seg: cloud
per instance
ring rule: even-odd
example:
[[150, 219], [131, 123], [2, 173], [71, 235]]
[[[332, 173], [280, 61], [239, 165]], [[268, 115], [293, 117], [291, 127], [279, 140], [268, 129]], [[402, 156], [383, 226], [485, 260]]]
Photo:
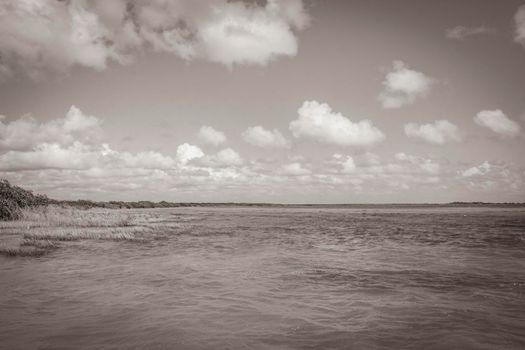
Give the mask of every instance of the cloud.
[[491, 165], [486, 161], [479, 166], [475, 166], [467, 169], [461, 172], [462, 177], [469, 177], [482, 175], [486, 174], [490, 171], [491, 167]]
[[268, 130], [260, 126], [254, 126], [246, 129], [242, 134], [242, 138], [247, 142], [253, 145], [263, 148], [290, 148], [290, 142], [276, 129], [272, 130]]
[[438, 174], [441, 168], [439, 163], [432, 160], [407, 154], [403, 152], [395, 153], [395, 158], [399, 161], [417, 166], [421, 170], [426, 173], [433, 174]]
[[111, 149], [106, 143], [98, 146], [87, 145], [77, 141], [69, 146], [65, 146], [55, 143], [43, 143], [36, 146], [32, 150], [20, 151], [14, 151], [12, 150], [0, 155], [0, 170], [11, 171], [53, 169], [67, 169], [86, 170], [94, 168], [119, 168], [166, 169], [173, 167], [176, 163], [172, 158], [153, 151], [141, 152], [134, 154], [127, 152], [119, 152]]
[[254, 64], [263, 65], [280, 56], [295, 56], [299, 44], [295, 33], [304, 29], [310, 21], [301, 0], [272, 0], [263, 5], [239, 1], [216, 0], [208, 1], [178, 0], [169, 1], [153, 0], [142, 1], [116, 0], [27, 1], [9, 0], [0, 3], [0, 74], [4, 77], [21, 73], [37, 78], [47, 71], [63, 71], [73, 66], [81, 66], [103, 71], [111, 61], [123, 64], [131, 63], [143, 50], [171, 53], [185, 60], [201, 59], [231, 66], [235, 64]]
[[287, 175], [298, 176], [308, 175], [311, 174], [311, 171], [302, 167], [302, 166], [299, 162], [295, 162], [293, 163], [287, 164], [282, 167], [283, 171], [283, 173]]
[[444, 144], [449, 141], [460, 141], [461, 139], [457, 126], [447, 120], [437, 120], [433, 123], [419, 125], [414, 123], [405, 124], [404, 128], [405, 134], [409, 137], [419, 138], [429, 143], [438, 144]]
[[239, 154], [234, 150], [230, 148], [227, 148], [220, 151], [216, 154], [215, 158], [219, 164], [226, 166], [235, 166], [240, 165], [244, 162], [243, 161]]
[[336, 166], [334, 168], [328, 167], [335, 178], [334, 181], [338, 181], [342, 184], [349, 183], [353, 185], [355, 189], [361, 191], [365, 189], [369, 193], [386, 193], [404, 191], [413, 187], [422, 186], [443, 182], [441, 177], [443, 174], [439, 161], [433, 160], [400, 152], [394, 155], [394, 160], [390, 162], [383, 162], [376, 156], [369, 154], [359, 155], [354, 157], [350, 156], [344, 156], [340, 154], [334, 154], [328, 164]]
[[324, 103], [323, 104], [313, 100], [314, 101], [305, 101], [298, 111], [299, 117], [290, 123], [289, 127], [294, 137], [311, 139], [330, 144], [342, 146], [367, 146], [382, 141], [386, 136], [368, 120], [363, 120], [358, 122], [354, 122], [339, 113], [335, 113], [328, 104]]
[[208, 126], [202, 126], [199, 131], [198, 134], [199, 139], [203, 141], [205, 143], [216, 147], [220, 145], [226, 143], [227, 139], [224, 133], [213, 128], [214, 127]]
[[[84, 113], [77, 111], [68, 116], [43, 123], [32, 123], [24, 139], [36, 140], [22, 146], [9, 142], [11, 148], [0, 149], [0, 177], [56, 198], [73, 199], [83, 198], [99, 200], [242, 201], [314, 201], [322, 197], [329, 201], [389, 201], [456, 200], [457, 196], [467, 190], [504, 200], [515, 200], [523, 196], [525, 185], [525, 169], [498, 162], [487, 162], [466, 167], [462, 164], [457, 165], [443, 158], [432, 158], [400, 152], [389, 157], [388, 152], [380, 157], [373, 153], [350, 149], [351, 154], [336, 154], [329, 158], [323, 158], [321, 154], [292, 154], [285, 160], [279, 157], [270, 160], [244, 159], [232, 148], [221, 148], [217, 153], [207, 154], [197, 146], [184, 143], [166, 153], [149, 150], [129, 152], [114, 148], [100, 140], [88, 137], [91, 130], [99, 128], [100, 119], [93, 117], [87, 118]], [[48, 131], [57, 128], [65, 133], [64, 137], [53, 140]], [[4, 125], [18, 124], [16, 119], [8, 123], [4, 117]], [[466, 198], [481, 198], [475, 193]]]
[[194, 159], [196, 159], [204, 157], [204, 152], [197, 146], [186, 143], [185, 143], [178, 146], [176, 152], [176, 157], [179, 162], [183, 164], [185, 164]]
[[429, 92], [433, 82], [433, 79], [420, 72], [410, 69], [401, 61], [393, 61], [393, 70], [388, 72], [382, 84], [384, 88], [378, 97], [378, 99], [384, 108], [389, 109], [399, 108], [405, 105], [412, 104], [415, 102], [416, 98], [424, 96]]
[[500, 135], [504, 137], [513, 137], [517, 136], [520, 132], [520, 125], [514, 121], [510, 119], [500, 110], [483, 110], [478, 113], [474, 118], [475, 123], [483, 127], [487, 128]]
[[482, 164], [458, 171], [459, 179], [469, 190], [486, 192], [490, 191], [494, 191], [498, 193], [518, 194], [517, 198], [521, 198], [523, 194], [520, 194], [520, 190], [522, 191], [525, 185], [525, 171], [514, 166], [500, 161], [498, 162], [494, 162], [484, 161]]
[[26, 150], [31, 149], [37, 145], [44, 143], [55, 143], [62, 146], [67, 146], [72, 145], [76, 140], [85, 143], [91, 143], [98, 139], [101, 132], [101, 127], [102, 121], [96, 117], [85, 115], [81, 110], [74, 106], [72, 106], [64, 118], [59, 118], [46, 123], [39, 123], [33, 118], [29, 114], [11, 122], [6, 122], [0, 119], [0, 150]]
[[473, 27], [457, 26], [452, 28], [447, 29], [446, 33], [446, 37], [450, 39], [460, 40], [460, 41], [470, 36], [485, 34], [492, 33], [496, 30], [483, 26]]
[[342, 164], [343, 169], [343, 173], [352, 173], [356, 171], [356, 166], [354, 161], [352, 157], [350, 156], [348, 156], [344, 162]]
[[521, 45], [525, 46], [525, 5], [523, 5], [518, 8], [514, 18], [515, 22], [516, 29], [515, 27], [515, 35], [514, 40], [518, 43], [523, 44]]

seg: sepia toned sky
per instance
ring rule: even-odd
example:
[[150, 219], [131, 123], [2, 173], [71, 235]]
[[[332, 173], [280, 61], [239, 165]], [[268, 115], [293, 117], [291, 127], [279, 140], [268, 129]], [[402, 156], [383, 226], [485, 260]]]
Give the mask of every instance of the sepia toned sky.
[[100, 0], [7, 0], [0, 3], [0, 178], [59, 199], [186, 201], [217, 202], [354, 203], [481, 201], [525, 201], [525, 2], [520, 1], [467, 0], [447, 1], [415, 0], [278, 1]]

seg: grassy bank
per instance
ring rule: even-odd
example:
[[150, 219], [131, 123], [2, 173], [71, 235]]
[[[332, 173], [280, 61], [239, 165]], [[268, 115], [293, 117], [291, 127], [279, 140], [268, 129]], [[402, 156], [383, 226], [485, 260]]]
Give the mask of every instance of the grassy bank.
[[38, 257], [52, 252], [65, 245], [72, 244], [87, 240], [98, 241], [133, 242], [143, 243], [148, 241], [162, 239], [166, 237], [176, 229], [175, 225], [168, 225], [158, 222], [157, 218], [158, 214], [150, 211], [115, 210], [95, 208], [89, 209], [81, 209], [52, 205], [47, 206], [29, 207], [21, 209], [18, 220], [12, 221], [0, 221], [0, 255], [11, 257], [20, 256], [29, 256]]
[[32, 208], [44, 206], [48, 204], [49, 200], [46, 196], [33, 193], [20, 187], [12, 185], [6, 180], [0, 180], [0, 221], [17, 220], [22, 219], [22, 211], [27, 208]]

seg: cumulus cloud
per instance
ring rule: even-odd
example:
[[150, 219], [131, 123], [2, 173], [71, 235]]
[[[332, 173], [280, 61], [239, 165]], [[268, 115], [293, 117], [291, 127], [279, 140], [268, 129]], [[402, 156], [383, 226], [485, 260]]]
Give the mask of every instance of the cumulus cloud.
[[294, 137], [311, 139], [330, 144], [345, 146], [362, 146], [371, 145], [380, 141], [385, 138], [384, 134], [377, 128], [373, 124], [370, 120], [363, 120], [354, 122], [340, 114], [332, 111], [331, 107], [327, 104], [314, 101], [305, 101], [302, 106], [298, 109], [298, 118], [290, 123], [289, 127]]
[[514, 166], [500, 161], [494, 162], [484, 161], [483, 163], [466, 169], [458, 171], [459, 179], [465, 184], [468, 189], [475, 191], [496, 191], [499, 193], [507, 192], [506, 193], [518, 194], [518, 198], [520, 198], [519, 191], [522, 190], [525, 184], [525, 171]]
[[460, 40], [460, 41], [470, 36], [486, 34], [494, 32], [494, 29], [483, 26], [473, 27], [457, 26], [452, 28], [447, 29], [446, 33], [446, 37], [450, 39]]
[[486, 161], [479, 166], [475, 166], [467, 169], [461, 172], [462, 177], [469, 177], [482, 175], [486, 174], [491, 170], [491, 166], [488, 161]]
[[378, 157], [367, 154], [354, 156], [346, 156], [339, 154], [334, 154], [328, 164], [335, 165], [332, 171], [333, 175], [341, 184], [348, 183], [352, 184], [355, 189], [363, 190], [367, 184], [366, 188], [368, 192], [373, 192], [380, 189], [385, 193], [393, 191], [404, 191], [415, 186], [425, 186], [431, 183], [434, 184], [442, 182], [442, 175], [441, 166], [439, 162], [435, 160], [407, 154], [401, 151], [394, 156], [394, 161], [384, 162]]
[[176, 0], [169, 1], [157, 0], [138, 1], [126, 0], [87, 0], [53, 1], [49, 0], [31, 1], [8, 0], [0, 2], [0, 73], [3, 77], [23, 72], [34, 78], [49, 70], [64, 70], [76, 65], [102, 70], [112, 61], [122, 64], [131, 63], [140, 52], [149, 49], [173, 54], [184, 60], [201, 59], [228, 65], [241, 64], [254, 64], [265, 65], [276, 57], [296, 55], [298, 47], [296, 32], [305, 28], [310, 20], [301, 0], [271, 0], [262, 5], [240, 1], [214, 0], [210, 1]]
[[220, 151], [216, 154], [215, 158], [219, 164], [226, 166], [235, 166], [240, 165], [244, 162], [243, 161], [239, 154], [234, 150], [230, 148], [227, 148]]
[[225, 143], [227, 139], [224, 133], [213, 128], [214, 127], [208, 126], [202, 126], [199, 131], [198, 134], [199, 139], [203, 141], [205, 143], [210, 145], [215, 146], [215, 147]]
[[514, 38], [516, 42], [521, 44], [525, 47], [525, 5], [523, 5], [518, 8], [514, 18], [516, 27], [515, 30], [515, 36]]
[[242, 134], [242, 138], [247, 142], [258, 147], [265, 148], [290, 148], [290, 142], [276, 129], [272, 130], [268, 130], [260, 126], [254, 126], [246, 129]]
[[379, 94], [378, 99], [384, 108], [389, 109], [399, 108], [405, 105], [412, 104], [415, 102], [416, 98], [424, 96], [430, 91], [433, 79], [420, 72], [408, 68], [404, 62], [400, 61], [394, 61], [392, 70], [388, 72], [383, 83], [384, 90]]
[[53, 169], [67, 169], [86, 170], [96, 168], [131, 168], [154, 169], [165, 169], [173, 167], [176, 164], [172, 158], [153, 151], [140, 152], [136, 154], [112, 150], [108, 144], [96, 145], [87, 145], [77, 141], [71, 145], [66, 146], [55, 143], [43, 143], [35, 146], [33, 149], [24, 151], [12, 150], [0, 155], [0, 170], [9, 171]]
[[179, 162], [183, 164], [185, 164], [194, 159], [202, 158], [205, 155], [203, 151], [197, 146], [186, 143], [185, 143], [178, 146], [176, 152], [176, 157]]
[[438, 144], [444, 144], [450, 141], [460, 141], [461, 137], [457, 126], [447, 120], [437, 120], [433, 123], [419, 125], [412, 123], [405, 124], [404, 128], [405, 134], [409, 137], [419, 138], [429, 143]]
[[308, 175], [311, 174], [311, 171], [302, 167], [301, 163], [297, 162], [287, 164], [282, 167], [283, 171], [283, 173], [287, 175], [298, 176]]
[[101, 132], [100, 128], [102, 121], [95, 117], [84, 114], [81, 110], [74, 106], [72, 106], [64, 118], [60, 118], [44, 123], [37, 122], [32, 116], [28, 115], [22, 117], [11, 122], [0, 119], [0, 150], [27, 150], [43, 143], [55, 143], [62, 146], [67, 146], [71, 145], [76, 141], [86, 143], [90, 143], [98, 139]]
[[438, 174], [441, 168], [439, 163], [432, 160], [407, 154], [403, 152], [395, 153], [395, 158], [400, 161], [404, 163], [408, 163], [416, 166], [424, 172], [431, 174]]
[[483, 127], [487, 128], [500, 135], [504, 137], [513, 137], [517, 136], [520, 132], [520, 125], [506, 116], [501, 110], [483, 110], [478, 113], [474, 118], [475, 123]]
[[344, 173], [353, 173], [357, 170], [355, 169], [357, 168], [353, 158], [351, 156], [347, 156], [346, 159], [345, 159], [341, 161], [342, 171]]

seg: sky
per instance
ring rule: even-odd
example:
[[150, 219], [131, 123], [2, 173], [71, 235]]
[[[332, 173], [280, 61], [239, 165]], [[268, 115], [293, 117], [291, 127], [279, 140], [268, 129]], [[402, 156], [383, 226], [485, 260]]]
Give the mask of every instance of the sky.
[[191, 202], [358, 203], [439, 203], [456, 201], [525, 202], [525, 5], [524, 1], [462, 0], [451, 1], [409, 0], [274, 0], [268, 1], [130, 0], [1, 0], [0, 5], [0, 178], [57, 199], [140, 200]]

